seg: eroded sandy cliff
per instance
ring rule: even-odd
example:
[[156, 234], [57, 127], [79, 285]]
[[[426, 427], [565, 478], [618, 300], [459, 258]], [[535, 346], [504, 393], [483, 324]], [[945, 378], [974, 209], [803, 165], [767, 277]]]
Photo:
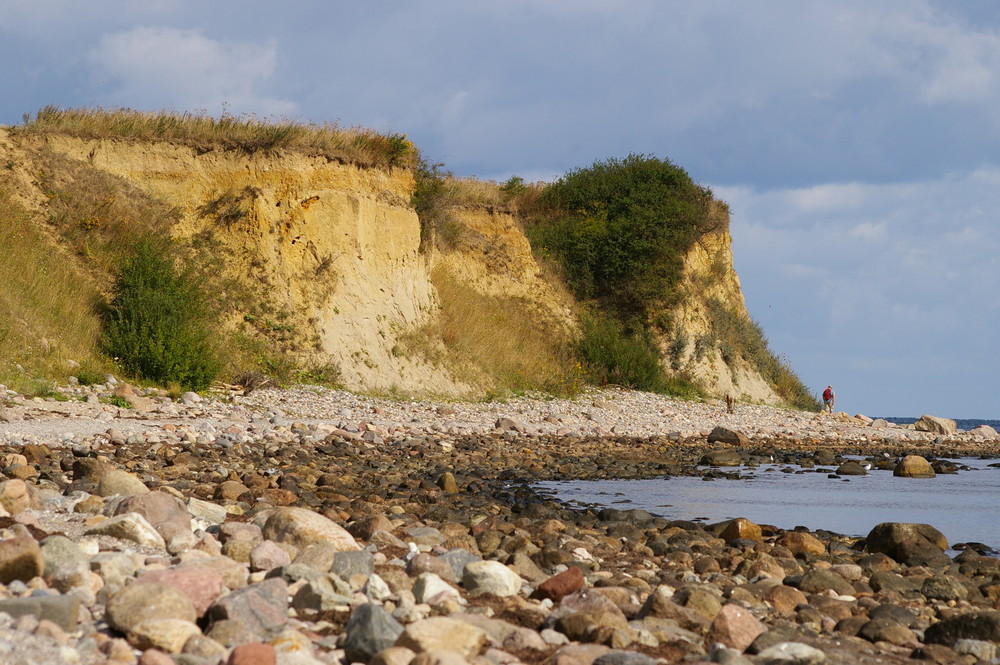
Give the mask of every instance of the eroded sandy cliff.
[[[203, 152], [174, 144], [13, 135], [0, 129], [0, 153], [14, 175], [15, 193], [32, 209], [45, 205], [31, 161], [39, 150], [48, 150], [123, 178], [179, 208], [181, 220], [172, 231], [176, 237], [202, 243], [217, 257], [228, 279], [262, 305], [252, 311], [234, 311], [230, 324], [280, 330], [282, 342], [303, 364], [336, 364], [346, 387], [359, 390], [470, 396], [490, 389], [487, 375], [455, 371], [455, 364], [442, 361], [447, 339], [424, 340], [422, 349], [414, 352], [413, 336], [430, 331], [442, 311], [440, 281], [460, 284], [464, 292], [505, 301], [508, 307], [522, 308], [552, 336], [570, 340], [576, 329], [574, 304], [570, 295], [544, 276], [516, 219], [509, 212], [478, 208], [454, 211], [453, 218], [462, 227], [461, 240], [450, 247], [422, 248], [420, 222], [410, 203], [414, 180], [409, 170], [364, 168], [295, 153], [247, 153], [223, 150]], [[716, 394], [772, 403], [779, 401], [766, 382], [745, 364], [725, 361], [717, 348], [706, 349], [711, 326], [707, 303], [714, 298], [746, 316], [742, 293], [733, 267], [728, 231], [706, 235], [686, 257], [684, 302], [667, 316], [673, 322], [668, 335], [659, 340], [667, 366], [695, 377]]]

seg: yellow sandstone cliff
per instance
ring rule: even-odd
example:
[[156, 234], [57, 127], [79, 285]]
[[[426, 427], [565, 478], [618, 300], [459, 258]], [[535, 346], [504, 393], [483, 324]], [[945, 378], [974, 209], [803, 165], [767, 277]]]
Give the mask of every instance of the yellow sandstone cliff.
[[[254, 153], [218, 149], [203, 152], [181, 145], [111, 139], [87, 140], [55, 135], [14, 135], [0, 127], [0, 162], [8, 164], [14, 196], [35, 211], [45, 205], [33, 159], [46, 150], [119, 177], [178, 208], [181, 217], [173, 236], [207, 246], [229, 279], [265, 304], [270, 327], [283, 330], [286, 347], [303, 364], [337, 366], [344, 386], [355, 390], [462, 396], [480, 395], [491, 389], [489, 373], [462, 366], [477, 363], [475, 356], [448, 359], [456, 333], [440, 323], [449, 316], [461, 326], [454, 303], [441, 298], [489, 300], [497, 326], [532, 327], [535, 335], [568, 343], [577, 330], [573, 298], [553, 280], [545, 278], [516, 219], [508, 212], [475, 207], [453, 212], [461, 240], [446, 247], [421, 247], [421, 224], [409, 201], [415, 183], [409, 170], [365, 168], [292, 152]], [[764, 380], [746, 365], [694, 344], [709, 335], [711, 323], [707, 302], [715, 298], [747, 317], [742, 294], [733, 266], [727, 230], [704, 237], [686, 257], [684, 302], [667, 316], [672, 322], [669, 333], [659, 341], [667, 366], [696, 378], [714, 394], [772, 403], [780, 401]], [[231, 326], [262, 315], [234, 311]], [[514, 343], [523, 335], [515, 329], [499, 335]]]

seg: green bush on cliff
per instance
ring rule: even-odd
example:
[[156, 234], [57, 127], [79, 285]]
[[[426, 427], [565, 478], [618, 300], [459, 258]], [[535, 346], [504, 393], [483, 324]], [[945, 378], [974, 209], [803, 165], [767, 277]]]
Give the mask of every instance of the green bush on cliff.
[[186, 389], [199, 390], [207, 388], [221, 367], [213, 347], [206, 296], [193, 272], [176, 270], [169, 257], [169, 247], [165, 241], [146, 237], [135, 242], [133, 254], [122, 265], [113, 288], [113, 297], [105, 314], [105, 350], [129, 374], [164, 385], [174, 381]]
[[632, 389], [691, 398], [703, 397], [704, 393], [695, 383], [683, 375], [668, 376], [660, 362], [660, 357], [648, 334], [643, 331], [629, 333], [624, 330], [622, 325], [613, 317], [584, 315], [581, 320], [583, 334], [578, 344], [578, 351], [590, 382], [599, 385], [617, 385]]
[[629, 323], [642, 318], [654, 306], [669, 306], [677, 301], [684, 256], [699, 236], [711, 229], [712, 191], [695, 183], [685, 171], [668, 160], [632, 154], [625, 158], [595, 162], [591, 167], [572, 171], [548, 187], [541, 196], [538, 220], [527, 225], [533, 244], [554, 256], [563, 268], [570, 287], [579, 298], [596, 300], [613, 311], [621, 321]]
[[579, 343], [580, 356], [585, 363], [588, 374], [594, 383], [619, 385], [628, 388], [662, 393], [667, 391], [667, 381], [656, 350], [644, 336], [626, 334], [615, 319], [604, 316], [584, 316], [581, 321], [583, 334]]

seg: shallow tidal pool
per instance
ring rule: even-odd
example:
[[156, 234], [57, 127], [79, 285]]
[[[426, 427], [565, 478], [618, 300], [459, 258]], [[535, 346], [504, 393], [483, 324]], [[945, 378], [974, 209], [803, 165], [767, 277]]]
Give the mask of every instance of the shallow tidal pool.
[[[831, 467], [821, 471], [780, 464], [739, 467], [740, 479], [721, 478], [710, 481], [688, 476], [643, 480], [551, 481], [534, 484], [541, 492], [578, 505], [596, 505], [624, 510], [638, 508], [668, 518], [712, 523], [738, 517], [786, 529], [801, 526], [855, 536], [864, 536], [879, 522], [914, 522], [931, 524], [947, 536], [949, 544], [978, 542], [1000, 551], [1000, 469], [989, 467], [998, 460], [966, 458], [950, 460], [969, 469], [925, 479], [894, 477], [891, 471], [872, 470], [865, 476], [828, 477]], [[735, 467], [721, 470], [733, 473]]]

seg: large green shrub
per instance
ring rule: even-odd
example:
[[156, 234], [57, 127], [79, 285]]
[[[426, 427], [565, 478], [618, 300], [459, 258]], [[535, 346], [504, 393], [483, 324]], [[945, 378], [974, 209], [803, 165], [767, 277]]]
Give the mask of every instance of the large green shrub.
[[650, 309], [675, 303], [685, 254], [699, 237], [713, 226], [711, 190], [694, 183], [685, 171], [668, 160], [631, 154], [627, 158], [595, 162], [591, 167], [572, 171], [546, 189], [541, 198], [540, 219], [527, 225], [534, 244], [553, 255], [563, 267], [570, 286], [579, 298], [597, 300], [612, 309], [621, 321], [644, 323], [641, 319]]
[[661, 393], [668, 392], [668, 382], [659, 360], [658, 353], [647, 338], [638, 334], [627, 334], [614, 318], [584, 316], [581, 321], [583, 334], [579, 343], [579, 353], [586, 366], [587, 372], [594, 383], [619, 385], [628, 388]]
[[190, 270], [178, 272], [170, 259], [169, 246], [165, 241], [143, 237], [135, 243], [134, 252], [122, 265], [114, 285], [112, 300], [105, 314], [105, 349], [127, 373], [162, 384], [176, 382], [186, 389], [199, 390], [206, 388], [216, 376], [220, 366], [213, 345], [206, 297], [197, 278]]

